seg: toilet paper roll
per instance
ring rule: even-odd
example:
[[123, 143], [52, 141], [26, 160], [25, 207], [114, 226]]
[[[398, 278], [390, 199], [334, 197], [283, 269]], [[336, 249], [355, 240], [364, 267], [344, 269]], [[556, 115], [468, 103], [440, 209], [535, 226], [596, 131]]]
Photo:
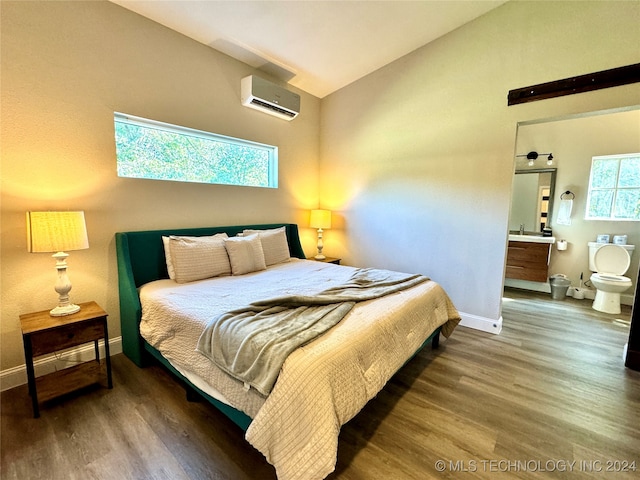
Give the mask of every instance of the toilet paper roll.
[[611, 243], [618, 245], [626, 245], [628, 236], [626, 235], [614, 235], [613, 238], [613, 242]]
[[565, 240], [559, 240], [557, 243], [557, 248], [560, 252], [561, 251], [567, 250], [567, 241]]

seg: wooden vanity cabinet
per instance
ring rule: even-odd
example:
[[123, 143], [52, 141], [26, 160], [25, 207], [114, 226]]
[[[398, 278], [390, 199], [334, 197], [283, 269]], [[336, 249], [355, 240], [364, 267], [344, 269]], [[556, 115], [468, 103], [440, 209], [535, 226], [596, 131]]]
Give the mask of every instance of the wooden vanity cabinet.
[[509, 241], [506, 266], [506, 278], [525, 280], [539, 282], [546, 282], [548, 279], [548, 268], [551, 244], [547, 243], [542, 243], [515, 241]]

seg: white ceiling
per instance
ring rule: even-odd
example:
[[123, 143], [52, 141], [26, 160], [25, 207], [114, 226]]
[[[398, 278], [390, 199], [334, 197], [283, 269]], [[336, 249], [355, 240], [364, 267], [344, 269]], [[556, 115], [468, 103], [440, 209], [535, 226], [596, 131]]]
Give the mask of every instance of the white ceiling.
[[307, 0], [285, 1], [203, 0], [110, 0], [113, 2], [231, 56], [305, 91], [321, 98], [341, 88], [503, 4], [507, 0], [393, 0], [325, 1]]

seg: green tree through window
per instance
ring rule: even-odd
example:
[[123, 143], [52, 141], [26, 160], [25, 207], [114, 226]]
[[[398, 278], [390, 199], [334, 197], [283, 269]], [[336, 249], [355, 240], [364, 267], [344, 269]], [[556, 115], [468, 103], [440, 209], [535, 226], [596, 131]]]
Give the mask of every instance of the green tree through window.
[[587, 204], [586, 218], [594, 220], [640, 220], [640, 153], [630, 154], [593, 157], [591, 171]]
[[277, 147], [224, 136], [123, 114], [115, 113], [114, 120], [118, 176], [123, 177], [248, 186], [277, 188]]

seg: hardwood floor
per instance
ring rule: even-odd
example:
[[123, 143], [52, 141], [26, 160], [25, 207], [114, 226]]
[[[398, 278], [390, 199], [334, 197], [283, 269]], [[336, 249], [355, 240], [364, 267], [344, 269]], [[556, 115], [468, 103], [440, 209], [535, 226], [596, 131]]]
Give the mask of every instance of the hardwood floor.
[[[361, 413], [341, 429], [337, 469], [329, 478], [344, 480], [392, 479], [587, 478], [637, 478], [638, 472], [620, 472], [632, 462], [640, 471], [640, 373], [624, 368], [622, 356], [629, 329], [630, 308], [618, 316], [595, 313], [589, 300], [551, 300], [549, 295], [507, 290], [503, 307], [504, 329], [498, 336], [460, 327], [435, 352], [427, 348], [405, 366]], [[0, 395], [1, 479], [275, 479], [274, 469], [244, 439], [240, 430], [206, 402], [189, 403], [181, 386], [158, 365], [140, 370], [121, 354], [113, 357], [113, 390], [94, 388], [41, 407], [41, 418], [33, 419], [26, 385]]]

